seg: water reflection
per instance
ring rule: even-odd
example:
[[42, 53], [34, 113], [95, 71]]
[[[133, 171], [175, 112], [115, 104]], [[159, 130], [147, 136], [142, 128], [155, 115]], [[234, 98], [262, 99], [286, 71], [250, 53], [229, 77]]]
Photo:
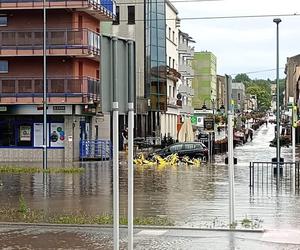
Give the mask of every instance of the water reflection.
[[[223, 164], [225, 155], [217, 155], [215, 164], [197, 167], [182, 165], [174, 167], [162, 168], [152, 167], [148, 168], [136, 167], [135, 171], [134, 196], [134, 212], [136, 216], [167, 216], [174, 220], [177, 225], [200, 226], [212, 225], [219, 226], [228, 223], [228, 175], [227, 166]], [[3, 185], [0, 189], [0, 195], [1, 205], [18, 206], [18, 198], [22, 193], [30, 207], [51, 212], [70, 212], [80, 210], [90, 214], [103, 213], [112, 214], [112, 165], [108, 162], [80, 163], [86, 170], [84, 174], [32, 174], [12, 175], [4, 174], [0, 175], [0, 179]], [[249, 182], [249, 171], [248, 167], [249, 161], [261, 161], [270, 160], [275, 154], [275, 148], [269, 148], [269, 141], [273, 138], [274, 128], [270, 125], [255, 132], [254, 140], [243, 146], [235, 148], [235, 154], [238, 159], [238, 163], [235, 167], [236, 175], [236, 215], [239, 220], [245, 217], [264, 219], [264, 227], [281, 228], [294, 228], [300, 226], [300, 198], [292, 196], [289, 191], [283, 190], [278, 194], [270, 190], [265, 190], [251, 194], [248, 186]], [[120, 168], [120, 215], [127, 215], [127, 164], [122, 164]], [[291, 149], [283, 148], [282, 153], [287, 160], [291, 157]]]

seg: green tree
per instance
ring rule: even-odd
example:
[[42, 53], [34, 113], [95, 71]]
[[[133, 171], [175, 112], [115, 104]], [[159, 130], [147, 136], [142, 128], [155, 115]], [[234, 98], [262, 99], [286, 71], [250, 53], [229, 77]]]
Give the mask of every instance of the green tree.
[[246, 85], [250, 83], [251, 83], [252, 80], [251, 80], [247, 74], [243, 73], [239, 74], [237, 74], [234, 79], [233, 81], [236, 82], [241, 82], [245, 84]]

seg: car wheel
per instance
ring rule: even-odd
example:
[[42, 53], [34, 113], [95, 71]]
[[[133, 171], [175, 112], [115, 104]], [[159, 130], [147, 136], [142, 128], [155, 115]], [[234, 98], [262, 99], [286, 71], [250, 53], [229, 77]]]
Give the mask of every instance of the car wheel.
[[202, 156], [202, 161], [208, 162], [207, 161], [207, 157], [206, 156]]

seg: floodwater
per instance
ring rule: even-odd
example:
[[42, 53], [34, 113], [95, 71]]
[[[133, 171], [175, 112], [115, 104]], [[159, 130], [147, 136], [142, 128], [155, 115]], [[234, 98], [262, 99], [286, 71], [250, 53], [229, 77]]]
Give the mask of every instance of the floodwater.
[[[227, 166], [223, 164], [225, 155], [217, 155], [214, 164], [204, 165], [200, 167], [190, 166], [181, 166], [162, 168], [151, 167], [147, 168], [135, 167], [134, 200], [135, 216], [166, 216], [174, 220], [176, 225], [181, 226], [209, 227], [213, 226], [217, 227], [226, 225], [228, 221], [228, 175]], [[37, 174], [7, 175], [9, 174], [0, 174], [0, 194], [1, 206], [17, 207], [20, 194], [23, 194], [29, 207], [44, 210], [50, 212], [67, 212], [82, 211], [92, 214], [107, 213], [112, 214], [112, 165], [108, 162], [86, 162], [81, 165], [87, 170], [82, 174], [53, 174], [49, 175]], [[235, 156], [239, 160], [235, 168], [235, 205], [236, 219], [241, 220], [246, 217], [250, 219], [258, 219], [263, 220], [262, 226], [266, 228], [300, 229], [300, 198], [286, 190], [265, 192], [250, 192], [249, 185], [249, 161], [270, 161], [276, 155], [276, 148], [269, 147], [269, 143], [274, 137], [274, 125], [269, 124], [267, 128], [264, 124], [258, 131], [255, 131], [253, 141], [235, 149]], [[120, 165], [120, 215], [127, 215], [127, 172], [126, 159]], [[291, 148], [282, 148], [282, 155], [287, 161], [291, 159]]]

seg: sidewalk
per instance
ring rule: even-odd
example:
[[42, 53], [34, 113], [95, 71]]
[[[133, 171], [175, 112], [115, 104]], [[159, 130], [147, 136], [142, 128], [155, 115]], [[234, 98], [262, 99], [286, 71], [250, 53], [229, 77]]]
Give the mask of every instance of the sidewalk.
[[[215, 231], [191, 229], [169, 229], [171, 228], [162, 229], [144, 228], [134, 229], [134, 249], [157, 249], [161, 250], [168, 249], [201, 249], [213, 249], [217, 250], [236, 249], [267, 250], [272, 249], [300, 249], [300, 231], [289, 231], [285, 230], [279, 231], [273, 230], [264, 232], [249, 232]], [[93, 249], [108, 250], [113, 248], [112, 235], [112, 228], [93, 226], [72, 226], [54, 225], [42, 226], [18, 224], [20, 225], [4, 224], [0, 224], [0, 249]], [[120, 249], [127, 249], [127, 228], [120, 228]]]

